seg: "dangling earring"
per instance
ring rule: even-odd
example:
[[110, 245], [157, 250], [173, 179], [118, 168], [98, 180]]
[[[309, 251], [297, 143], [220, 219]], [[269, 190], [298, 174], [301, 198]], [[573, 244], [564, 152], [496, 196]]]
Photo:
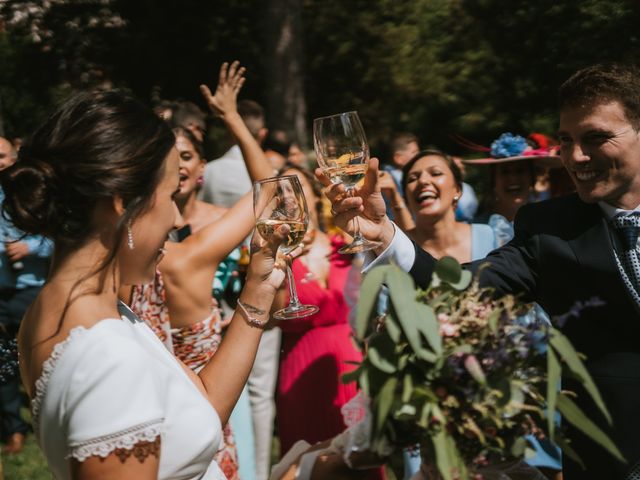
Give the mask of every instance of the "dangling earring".
[[203, 176], [199, 176], [196, 180], [196, 185], [198, 186], [202, 186], [204, 183], [204, 178]]
[[131, 227], [131, 222], [130, 220], [127, 224], [127, 243], [130, 250], [134, 250], [134, 242], [133, 235]]

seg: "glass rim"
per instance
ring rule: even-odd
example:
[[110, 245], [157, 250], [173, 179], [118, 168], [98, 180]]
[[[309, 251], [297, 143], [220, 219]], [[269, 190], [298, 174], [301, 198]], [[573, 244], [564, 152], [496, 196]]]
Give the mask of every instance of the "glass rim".
[[353, 111], [348, 111], [335, 114], [318, 117], [313, 120], [315, 124], [316, 121], [335, 117], [339, 117], [348, 114], [354, 114], [358, 115], [358, 112], [355, 110], [351, 110]]
[[254, 185], [279, 181], [284, 179], [285, 180], [295, 178], [296, 181], [300, 181], [297, 175], [293, 174], [289, 175], [283, 175], [265, 178], [266, 179], [256, 180], [253, 183]]

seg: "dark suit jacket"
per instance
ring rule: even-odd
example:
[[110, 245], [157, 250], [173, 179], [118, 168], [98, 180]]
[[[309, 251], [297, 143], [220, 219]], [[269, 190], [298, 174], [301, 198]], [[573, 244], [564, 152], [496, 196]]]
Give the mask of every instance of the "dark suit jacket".
[[[481, 264], [489, 262], [491, 267], [484, 270], [480, 280], [482, 285], [495, 287], [499, 293], [521, 294], [524, 299], [539, 303], [552, 318], [569, 313], [578, 302], [592, 303], [591, 299], [598, 298], [605, 305], [583, 309], [578, 316], [569, 318], [563, 328], [576, 349], [587, 356], [586, 363], [613, 417], [613, 429], [606, 429], [629, 462], [626, 466], [618, 462], [605, 451], [573, 430], [568, 433], [574, 438], [574, 446], [587, 465], [587, 472], [565, 459], [565, 480], [586, 479], [624, 479], [627, 473], [640, 459], [640, 311], [624, 285], [616, 264], [610, 235], [603, 212], [597, 204], [586, 204], [574, 195], [521, 207], [515, 221], [515, 236], [510, 243], [492, 252], [484, 259], [469, 264], [468, 268], [475, 271]], [[423, 288], [430, 280], [436, 261], [428, 254], [416, 246], [416, 260], [410, 273]], [[586, 398], [585, 392], [580, 392], [579, 405], [604, 428], [603, 418]], [[575, 388], [572, 384], [565, 382], [562, 387]]]

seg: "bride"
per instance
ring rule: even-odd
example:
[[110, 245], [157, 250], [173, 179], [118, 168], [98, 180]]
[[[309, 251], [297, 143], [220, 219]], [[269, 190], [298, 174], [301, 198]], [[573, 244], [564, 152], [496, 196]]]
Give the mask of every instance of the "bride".
[[35, 436], [56, 479], [182, 478], [221, 479], [225, 477], [212, 459], [221, 436], [221, 425], [225, 425], [250, 371], [274, 295], [285, 275], [273, 255], [288, 230], [283, 226], [268, 243], [256, 243], [244, 288], [222, 345], [215, 356], [197, 375], [174, 358], [146, 325], [118, 306], [117, 295], [119, 286], [151, 282], [168, 234], [176, 224], [177, 210], [174, 199], [179, 183], [179, 160], [172, 131], [147, 108], [129, 96], [115, 91], [79, 94], [70, 99], [37, 130], [21, 149], [19, 161], [4, 173], [1, 184], [5, 192], [4, 209], [21, 231], [48, 236], [55, 241], [55, 252], [50, 277], [23, 320], [19, 335], [20, 369], [24, 385], [31, 399]]

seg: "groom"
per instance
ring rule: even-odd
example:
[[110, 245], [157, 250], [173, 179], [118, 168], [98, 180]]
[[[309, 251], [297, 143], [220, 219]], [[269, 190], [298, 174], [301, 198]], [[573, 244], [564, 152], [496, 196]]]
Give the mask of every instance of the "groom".
[[[552, 317], [564, 316], [563, 329], [578, 350], [587, 356], [586, 364], [598, 387], [613, 418], [613, 425], [610, 429], [585, 394], [577, 400], [588, 416], [603, 427], [623, 453], [628, 463], [619, 462], [594, 443], [574, 431], [570, 432], [575, 449], [585, 463], [586, 471], [564, 457], [564, 476], [565, 480], [631, 480], [640, 477], [640, 248], [638, 242], [640, 227], [640, 72], [632, 67], [620, 65], [597, 65], [578, 71], [560, 87], [560, 118], [558, 135], [563, 163], [575, 185], [578, 194], [523, 206], [515, 218], [515, 238], [508, 244], [490, 253], [486, 259], [467, 265], [473, 271], [488, 261], [491, 266], [482, 272], [481, 283], [496, 288], [499, 293], [521, 294], [525, 299], [539, 303]], [[333, 203], [336, 224], [349, 231], [349, 220], [358, 214], [361, 232], [368, 238], [383, 242], [372, 265], [391, 260], [410, 273], [423, 288], [431, 280], [435, 259], [411, 242], [385, 215], [384, 204], [377, 185], [377, 161], [373, 159], [358, 197], [344, 198], [341, 185], [331, 186], [327, 178], [317, 173]]]

